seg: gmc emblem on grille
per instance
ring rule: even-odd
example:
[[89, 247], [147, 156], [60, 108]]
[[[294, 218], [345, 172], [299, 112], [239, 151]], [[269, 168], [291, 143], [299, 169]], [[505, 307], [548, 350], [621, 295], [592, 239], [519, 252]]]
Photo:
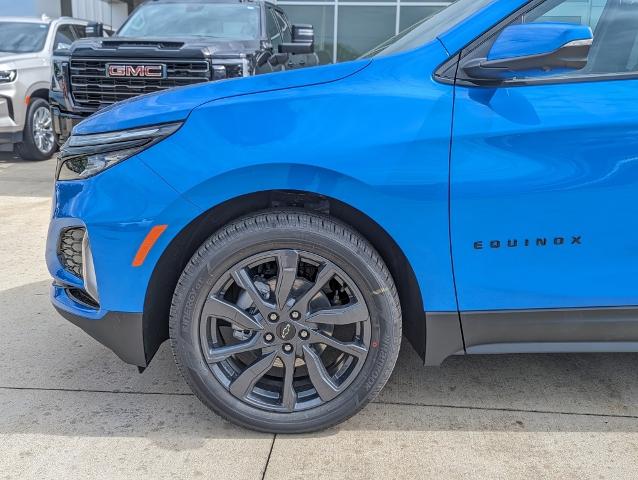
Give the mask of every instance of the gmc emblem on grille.
[[165, 78], [165, 65], [133, 65], [109, 64], [107, 67], [107, 71], [108, 77], [132, 77], [155, 78]]

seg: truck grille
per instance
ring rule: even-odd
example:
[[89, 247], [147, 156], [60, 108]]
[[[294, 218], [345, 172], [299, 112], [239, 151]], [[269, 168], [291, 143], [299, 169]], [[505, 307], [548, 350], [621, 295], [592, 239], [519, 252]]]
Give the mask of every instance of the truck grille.
[[[186, 60], [173, 60], [164, 62], [155, 60], [149, 61], [142, 59], [127, 60], [119, 59], [100, 60], [92, 59], [72, 59], [70, 63], [70, 72], [71, 92], [76, 103], [81, 106], [97, 108], [140, 95], [164, 90], [170, 88], [210, 81], [210, 67], [208, 61]], [[146, 65], [159, 64], [166, 65], [166, 78], [108, 78], [106, 70], [106, 65], [112, 63], [119, 64]]]

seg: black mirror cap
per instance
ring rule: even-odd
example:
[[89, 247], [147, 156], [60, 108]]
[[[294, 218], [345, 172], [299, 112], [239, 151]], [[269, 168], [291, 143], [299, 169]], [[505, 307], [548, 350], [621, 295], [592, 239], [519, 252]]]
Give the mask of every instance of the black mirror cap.
[[310, 54], [314, 52], [314, 43], [281, 43], [278, 48], [279, 53], [288, 54]]
[[91, 22], [86, 25], [85, 30], [86, 28], [86, 36], [89, 37], [103, 37], [104, 35], [104, 26], [102, 23], [96, 22]]

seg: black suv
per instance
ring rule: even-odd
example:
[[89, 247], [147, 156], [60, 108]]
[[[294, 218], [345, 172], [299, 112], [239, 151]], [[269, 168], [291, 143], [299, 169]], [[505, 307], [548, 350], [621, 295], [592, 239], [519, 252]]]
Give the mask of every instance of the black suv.
[[96, 111], [113, 103], [133, 97], [174, 87], [222, 79], [241, 77], [319, 64], [314, 49], [314, 33], [311, 25], [291, 25], [285, 13], [276, 5], [260, 0], [233, 1], [229, 0], [150, 0], [138, 7], [114, 36], [109, 38], [94, 38], [76, 41], [69, 50], [55, 52], [52, 84], [50, 95], [54, 127], [60, 143], [64, 143], [74, 125]]

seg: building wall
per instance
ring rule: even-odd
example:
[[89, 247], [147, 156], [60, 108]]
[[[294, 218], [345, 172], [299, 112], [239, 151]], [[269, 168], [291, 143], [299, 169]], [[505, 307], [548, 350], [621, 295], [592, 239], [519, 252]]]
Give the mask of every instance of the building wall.
[[129, 8], [128, 4], [117, 0], [72, 0], [71, 4], [72, 12], [72, 16], [79, 18], [100, 22], [112, 28], [116, 29], [124, 22], [128, 15]]
[[60, 2], [56, 0], [0, 0], [0, 15], [15, 16], [41, 16], [44, 14], [52, 18], [60, 16], [61, 12]]

